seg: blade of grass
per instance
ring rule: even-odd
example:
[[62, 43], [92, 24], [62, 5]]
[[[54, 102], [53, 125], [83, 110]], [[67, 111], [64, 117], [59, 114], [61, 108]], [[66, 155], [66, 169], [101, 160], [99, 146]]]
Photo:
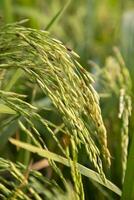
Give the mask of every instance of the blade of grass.
[[51, 20], [47, 26], [46, 26], [45, 30], [48, 31], [53, 24], [57, 21], [58, 21], [58, 20], [63, 14], [69, 5], [71, 1], [72, 0], [68, 0], [66, 4], [61, 8]]
[[0, 114], [14, 114], [12, 115], [16, 114], [16, 112], [7, 106], [3, 104], [0, 104]]
[[[51, 152], [47, 150], [41, 149], [29, 144], [21, 142], [12, 138], [10, 138], [9, 141], [13, 144], [19, 147], [29, 150], [31, 152], [36, 153], [41, 156], [46, 158], [51, 159], [55, 161], [65, 165], [69, 167], [70, 167], [70, 161], [69, 161], [65, 158], [61, 156]], [[121, 195], [121, 191], [118, 187], [108, 180], [106, 178], [106, 181], [104, 182], [101, 177], [98, 173], [78, 163], [77, 162], [77, 166], [80, 173], [85, 176], [92, 179], [97, 182], [109, 189], [115, 193], [120, 196]], [[73, 162], [72, 160], [71, 162]]]

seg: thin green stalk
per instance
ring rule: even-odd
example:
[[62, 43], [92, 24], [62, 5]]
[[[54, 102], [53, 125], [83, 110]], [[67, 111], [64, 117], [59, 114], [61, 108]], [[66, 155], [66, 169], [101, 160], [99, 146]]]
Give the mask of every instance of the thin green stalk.
[[45, 30], [47, 30], [48, 31], [51, 27], [62, 15], [69, 5], [71, 1], [72, 0], [68, 0], [66, 4], [61, 8], [51, 20], [47, 26], [46, 26]]
[[129, 154], [128, 156], [127, 167], [124, 181], [122, 195], [121, 200], [133, 200], [134, 198], [133, 188], [134, 186], [134, 135], [133, 135], [131, 144]]

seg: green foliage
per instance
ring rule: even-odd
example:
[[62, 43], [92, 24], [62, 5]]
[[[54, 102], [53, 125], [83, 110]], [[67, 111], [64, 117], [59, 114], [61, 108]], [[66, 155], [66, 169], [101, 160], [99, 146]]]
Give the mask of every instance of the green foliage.
[[[0, 117], [1, 121], [0, 126], [0, 165], [2, 172], [0, 176], [1, 199], [88, 199], [94, 200], [115, 199], [119, 200], [121, 194], [123, 199], [134, 199], [133, 184], [133, 132], [134, 128], [133, 107], [133, 42], [133, 1], [127, 1], [103, 0], [102, 1], [84, 0], [71, 1], [51, 0], [46, 1], [38, 0], [0, 0], [0, 14], [1, 18], [0, 33]], [[24, 26], [32, 28], [25, 28], [15, 21], [27, 18], [30, 20], [25, 20]], [[52, 38], [46, 30], [51, 29], [51, 34], [63, 41], [66, 45], [59, 41]], [[116, 47], [113, 54], [112, 49], [115, 44], [121, 47], [121, 53]], [[93, 73], [87, 72], [82, 66], [88, 68], [91, 63], [89, 70]], [[73, 48], [80, 54], [80, 58], [72, 49]], [[1, 25], [10, 22], [16, 22], [13, 24]], [[39, 160], [44, 156], [46, 160]], [[41, 169], [41, 173], [37, 172]]]

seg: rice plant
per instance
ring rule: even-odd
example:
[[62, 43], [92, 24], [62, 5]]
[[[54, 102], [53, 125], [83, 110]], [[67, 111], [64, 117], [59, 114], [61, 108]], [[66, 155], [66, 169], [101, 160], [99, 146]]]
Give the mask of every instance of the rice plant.
[[[134, 147], [133, 136], [133, 57], [132, 53], [133, 33], [133, 25], [132, 21], [133, 13], [133, 3], [130, 1], [111, 1], [102, 0], [101, 2], [88, 0], [68, 1], [44, 1], [30, 0], [12, 1], [0, 0], [0, 7], [0, 117], [1, 121], [0, 126], [0, 199], [65, 199], [88, 200], [121, 199], [123, 200], [134, 199], [133, 184], [133, 151]], [[120, 48], [112, 48], [116, 43]], [[26, 18], [30, 19], [21, 21], [15, 22]], [[72, 49], [78, 52], [80, 56], [75, 53]]]
[[[89, 161], [96, 172], [89, 176], [95, 180], [99, 178], [97, 181], [109, 188], [120, 195], [120, 190], [110, 182], [106, 180], [103, 166], [110, 168], [110, 154], [107, 145], [107, 136], [105, 127], [103, 122], [99, 105], [99, 99], [98, 95], [92, 86], [93, 80], [89, 73], [78, 63], [77, 59], [78, 55], [72, 51], [71, 52], [59, 41], [50, 37], [48, 32], [23, 27], [19, 23], [15, 24], [9, 24], [1, 27], [0, 37], [1, 51], [0, 59], [1, 77], [1, 89], [0, 91], [2, 114], [10, 114], [3, 118], [1, 126], [3, 138], [5, 133], [5, 127], [9, 127], [14, 123], [18, 123], [11, 135], [17, 134], [16, 137], [22, 137], [24, 142], [35, 145], [33, 146], [25, 146], [25, 143], [17, 143], [13, 140], [9, 140], [13, 143], [27, 150], [24, 155], [27, 161], [23, 162], [29, 173], [31, 169], [29, 166], [31, 162], [32, 156], [30, 156], [28, 150], [42, 155], [43, 148], [47, 154], [43, 154], [48, 160], [48, 164], [66, 188], [67, 181], [63, 174], [62, 169], [55, 161], [62, 163], [70, 167], [70, 173], [72, 185], [74, 192], [75, 199], [84, 199], [84, 192], [81, 174], [85, 174], [87, 169], [78, 164], [79, 160], [79, 154], [80, 148], [87, 156]], [[11, 163], [12, 167], [21, 178], [20, 184], [16, 183], [18, 186], [13, 188], [10, 193], [8, 186], [2, 183], [1, 190], [9, 199], [27, 199], [34, 198], [29, 195], [24, 195], [25, 189], [22, 192], [24, 178], [21, 170], [17, 172], [15, 164]], [[51, 111], [56, 111], [61, 119], [59, 126], [41, 116], [48, 108]], [[47, 133], [49, 137], [53, 140], [56, 146], [58, 154], [54, 156], [51, 155], [48, 145], [42, 137], [43, 132]], [[28, 84], [32, 85], [33, 91], [31, 97], [22, 90], [13, 87], [17, 84], [18, 79], [24, 83], [24, 80]], [[42, 94], [45, 98], [49, 98], [50, 104], [50, 108], [42, 107], [38, 108], [35, 97]], [[43, 199], [38, 192], [31, 189], [35, 199]], [[38, 130], [38, 124], [42, 125], [42, 131]], [[3, 164], [9, 161], [2, 160]], [[34, 91], [36, 86], [39, 90]], [[35, 150], [34, 146], [39, 148]], [[6, 136], [8, 141], [9, 135]], [[98, 178], [92, 177], [97, 175]], [[27, 182], [25, 187], [28, 187]]]

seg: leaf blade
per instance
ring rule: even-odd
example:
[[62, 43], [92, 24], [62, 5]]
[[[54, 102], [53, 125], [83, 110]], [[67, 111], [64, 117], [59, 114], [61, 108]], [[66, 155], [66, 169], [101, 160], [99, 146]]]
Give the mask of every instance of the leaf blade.
[[0, 104], [0, 114], [16, 114], [16, 112], [7, 106], [3, 104]]
[[[32, 145], [22, 142], [19, 141], [12, 138], [10, 138], [9, 141], [13, 144], [22, 148], [29, 150], [31, 152], [36, 153], [41, 156], [46, 158], [51, 159], [55, 161], [65, 165], [69, 167], [70, 167], [69, 161], [65, 158], [61, 156], [51, 152], [47, 150], [41, 149]], [[94, 170], [89, 169], [86, 167], [78, 163], [77, 162], [77, 166], [80, 173], [85, 176], [92, 179], [97, 182], [109, 189], [118, 195], [121, 196], [121, 191], [118, 187], [108, 180], [106, 178], [106, 182], [103, 181], [101, 177], [98, 173], [93, 171]]]

